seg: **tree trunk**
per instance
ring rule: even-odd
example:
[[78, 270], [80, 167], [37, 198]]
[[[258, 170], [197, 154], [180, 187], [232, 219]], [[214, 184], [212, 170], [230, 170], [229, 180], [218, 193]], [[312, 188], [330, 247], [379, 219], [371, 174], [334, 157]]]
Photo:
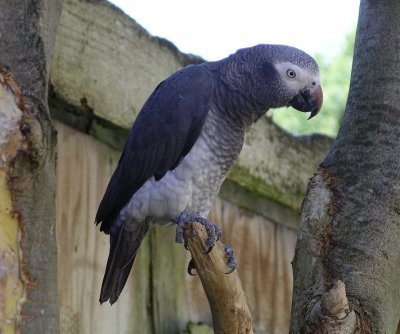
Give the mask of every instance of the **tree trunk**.
[[13, 333], [58, 333], [57, 269], [56, 264], [55, 219], [55, 150], [56, 136], [50, 120], [47, 103], [47, 93], [50, 63], [55, 40], [55, 35], [63, 0], [19, 1], [10, 1], [0, 0], [0, 204], [0, 332]]
[[292, 308], [291, 333], [396, 333], [400, 315], [400, 291], [399, 287], [400, 267], [400, 91], [400, 2], [391, 0], [361, 0], [350, 91], [345, 114], [335, 144], [311, 181], [303, 204], [301, 223], [293, 265], [294, 275], [294, 290]]

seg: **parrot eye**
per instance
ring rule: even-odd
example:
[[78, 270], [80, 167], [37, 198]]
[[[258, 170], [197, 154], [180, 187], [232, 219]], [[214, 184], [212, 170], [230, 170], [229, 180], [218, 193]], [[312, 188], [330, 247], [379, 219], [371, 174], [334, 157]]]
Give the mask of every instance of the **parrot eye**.
[[286, 71], [288, 77], [291, 78], [295, 78], [296, 76], [296, 72], [294, 70], [290, 69], [288, 69], [287, 72]]

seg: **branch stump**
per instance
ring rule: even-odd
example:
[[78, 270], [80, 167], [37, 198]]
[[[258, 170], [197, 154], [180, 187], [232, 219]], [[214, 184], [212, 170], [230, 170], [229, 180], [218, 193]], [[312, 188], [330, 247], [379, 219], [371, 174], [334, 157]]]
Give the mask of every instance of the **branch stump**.
[[227, 256], [222, 243], [218, 240], [210, 253], [206, 253], [207, 247], [206, 243], [207, 239], [207, 232], [202, 224], [195, 222], [191, 222], [186, 225], [184, 232], [185, 241], [191, 254], [210, 306], [213, 320], [213, 325], [215, 334], [252, 334], [253, 332], [251, 316], [245, 295], [236, 268], [232, 273], [226, 274], [230, 270], [227, 264]]

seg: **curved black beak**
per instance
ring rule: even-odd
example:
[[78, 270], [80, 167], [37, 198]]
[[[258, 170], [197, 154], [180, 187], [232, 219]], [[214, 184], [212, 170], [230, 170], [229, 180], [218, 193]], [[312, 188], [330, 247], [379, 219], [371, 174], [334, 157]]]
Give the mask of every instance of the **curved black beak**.
[[308, 119], [310, 119], [317, 115], [321, 108], [323, 100], [323, 94], [320, 84], [314, 89], [303, 88], [288, 104], [297, 110], [303, 112], [311, 112], [311, 113]]

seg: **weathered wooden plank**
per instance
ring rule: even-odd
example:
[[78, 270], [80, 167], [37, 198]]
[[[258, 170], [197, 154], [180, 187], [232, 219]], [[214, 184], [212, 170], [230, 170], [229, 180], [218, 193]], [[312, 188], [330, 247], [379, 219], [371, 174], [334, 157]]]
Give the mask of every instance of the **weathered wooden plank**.
[[308, 136], [297, 137], [288, 133], [274, 124], [268, 116], [262, 118], [252, 126], [246, 136], [244, 146], [236, 164], [227, 177], [232, 181], [250, 190], [259, 196], [278, 202], [299, 212], [301, 204], [309, 179], [318, 165], [322, 161], [333, 142], [331, 138], [316, 134]]
[[151, 266], [152, 280], [151, 284], [152, 294], [152, 308], [155, 333], [161, 333], [170, 334], [177, 333], [186, 328], [187, 324], [187, 304], [185, 286], [184, 282], [185, 278], [185, 271], [186, 255], [183, 246], [175, 243], [175, 227], [156, 227], [152, 229], [150, 233], [151, 257]]
[[124, 127], [128, 127], [150, 93], [160, 81], [189, 62], [200, 62], [199, 57], [191, 57], [179, 52], [173, 44], [163, 39], [152, 37], [145, 30], [116, 7], [106, 1], [65, 0], [63, 10], [57, 34], [57, 45], [55, 50], [51, 72], [51, 81], [57, 93], [75, 105], [88, 104], [95, 114]]
[[148, 239], [144, 240], [139, 252], [134, 270], [134, 280], [130, 279], [123, 294], [116, 305], [112, 307], [108, 304], [100, 305], [98, 298], [108, 253], [108, 237], [96, 229], [93, 223], [98, 204], [118, 158], [119, 154], [88, 136], [74, 130], [56, 121], [58, 131], [57, 192], [57, 221], [59, 298], [61, 311], [61, 333], [151, 333], [152, 324], [151, 319], [151, 313], [148, 308], [151, 303], [150, 298], [150, 276], [149, 246]]

